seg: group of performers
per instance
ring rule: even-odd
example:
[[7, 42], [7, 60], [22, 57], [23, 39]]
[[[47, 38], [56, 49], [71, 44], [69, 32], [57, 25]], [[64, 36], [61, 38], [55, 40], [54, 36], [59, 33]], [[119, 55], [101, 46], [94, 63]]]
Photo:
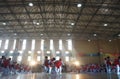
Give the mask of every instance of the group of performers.
[[47, 73], [52, 74], [52, 73], [60, 75], [61, 73], [62, 75], [62, 67], [63, 63], [60, 57], [59, 61], [58, 59], [57, 61], [56, 58], [47, 59], [49, 58], [46, 56], [45, 55], [44, 66], [44, 71]]
[[115, 58], [113, 62], [112, 62], [110, 57], [109, 56], [105, 58], [104, 61], [106, 68], [107, 73], [111, 73], [113, 68], [111, 67], [115, 67], [117, 74], [120, 74], [120, 55], [116, 60]]

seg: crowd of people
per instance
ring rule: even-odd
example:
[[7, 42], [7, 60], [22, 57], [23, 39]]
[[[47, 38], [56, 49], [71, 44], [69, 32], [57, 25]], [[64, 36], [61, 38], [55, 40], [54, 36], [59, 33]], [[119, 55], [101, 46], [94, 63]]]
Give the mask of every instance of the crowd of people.
[[27, 65], [22, 64], [18, 64], [18, 63], [11, 60], [11, 58], [8, 58], [8, 59], [4, 56], [3, 55], [0, 59], [0, 75], [8, 75], [13, 74], [26, 73], [31, 72], [31, 68]]
[[61, 75], [62, 73], [62, 69], [63, 63], [60, 57], [59, 61], [58, 59], [57, 61], [56, 58], [52, 57], [54, 58], [49, 59], [47, 58], [49, 57], [45, 56], [44, 67], [44, 71], [47, 73], [52, 74], [56, 74]]
[[[120, 74], [120, 57], [117, 58], [116, 59], [111, 59], [109, 56], [105, 58], [104, 58], [104, 63], [101, 64], [86, 64], [86, 65], [82, 65], [76, 68], [76, 71], [78, 71], [78, 72], [95, 72], [96, 73], [96, 72], [117, 73], [117, 74]], [[72, 69], [75, 70], [75, 69]], [[74, 68], [75, 68], [75, 67]]]
[[[43, 64], [44, 68], [44, 72], [50, 74], [54, 74], [61, 75], [62, 73], [62, 71], [71, 72], [73, 71], [81, 73], [84, 72], [99, 72], [114, 73], [112, 72], [119, 74], [120, 74], [120, 56], [117, 58], [113, 60], [111, 60], [111, 58], [109, 56], [105, 58], [104, 59], [104, 63], [102, 64], [90, 64], [78, 66], [71, 66], [63, 64], [63, 62], [61, 58], [58, 60], [57, 61], [55, 57], [54, 57], [50, 59], [49, 60], [47, 56], [45, 56], [45, 59]], [[14, 74], [25, 73], [30, 73], [31, 71], [31, 67], [27, 65], [23, 64], [20, 64], [11, 60], [11, 58], [7, 58], [4, 56], [3, 55], [0, 59], [0, 76], [1, 74], [4, 75]]]

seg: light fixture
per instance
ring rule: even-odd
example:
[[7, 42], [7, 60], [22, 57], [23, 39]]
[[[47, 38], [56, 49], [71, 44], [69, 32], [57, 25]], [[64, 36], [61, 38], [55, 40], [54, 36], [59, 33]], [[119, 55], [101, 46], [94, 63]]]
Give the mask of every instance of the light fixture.
[[71, 23], [71, 25], [75, 25], [75, 23]]
[[1, 24], [6, 25], [5, 21], [4, 23]]
[[97, 36], [97, 34], [93, 34], [93, 36]]
[[92, 41], [90, 40], [89, 38], [88, 42]]
[[43, 35], [42, 33], [41, 36]]
[[69, 36], [72, 34], [67, 34]]
[[33, 24], [36, 24], [36, 21], [33, 21]]
[[108, 26], [108, 24], [104, 24], [104, 26]]
[[35, 23], [38, 25], [39, 25], [39, 23]]
[[112, 40], [109, 40], [110, 43]]
[[29, 3], [29, 7], [30, 5], [32, 8], [33, 4], [34, 3]]
[[17, 35], [17, 33], [14, 33], [14, 35]]
[[34, 61], [30, 61], [30, 65], [33, 66], [35, 66], [37, 63], [33, 60]]
[[120, 34], [117, 35], [120, 37]]
[[79, 3], [78, 5], [77, 3], [77, 7], [81, 7], [83, 5]]

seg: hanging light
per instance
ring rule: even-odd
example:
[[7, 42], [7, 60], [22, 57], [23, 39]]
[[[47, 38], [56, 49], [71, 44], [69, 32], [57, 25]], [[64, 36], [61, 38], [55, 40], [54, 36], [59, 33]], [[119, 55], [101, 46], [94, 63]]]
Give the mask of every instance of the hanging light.
[[33, 4], [34, 3], [29, 3], [29, 7], [30, 5], [32, 8]]
[[77, 7], [81, 7], [83, 5], [79, 3], [78, 5], [77, 3]]

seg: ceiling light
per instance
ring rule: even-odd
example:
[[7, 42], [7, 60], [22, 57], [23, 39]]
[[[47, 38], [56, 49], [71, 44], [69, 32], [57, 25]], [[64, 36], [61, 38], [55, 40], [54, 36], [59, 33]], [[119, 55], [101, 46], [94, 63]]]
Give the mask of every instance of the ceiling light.
[[14, 35], [17, 35], [17, 33], [14, 33]]
[[33, 21], [33, 24], [36, 24], [36, 21]]
[[77, 7], [81, 7], [83, 5], [81, 4], [77, 4]]
[[38, 25], [39, 25], [39, 23], [35, 23]]
[[117, 35], [120, 37], [120, 34]]
[[69, 36], [72, 34], [67, 34]]
[[110, 43], [112, 40], [109, 40]]
[[42, 33], [41, 35], [43, 35]]
[[75, 25], [75, 23], [71, 23], [71, 25]]
[[88, 42], [92, 41], [90, 40], [89, 38]]
[[93, 34], [93, 36], [97, 36], [97, 34]]
[[32, 8], [33, 4], [34, 3], [29, 3], [29, 7], [30, 5]]
[[108, 24], [104, 24], [104, 26], [108, 26]]
[[27, 24], [27, 21], [25, 21], [25, 24]]
[[3, 23], [3, 25], [6, 25], [6, 23]]

